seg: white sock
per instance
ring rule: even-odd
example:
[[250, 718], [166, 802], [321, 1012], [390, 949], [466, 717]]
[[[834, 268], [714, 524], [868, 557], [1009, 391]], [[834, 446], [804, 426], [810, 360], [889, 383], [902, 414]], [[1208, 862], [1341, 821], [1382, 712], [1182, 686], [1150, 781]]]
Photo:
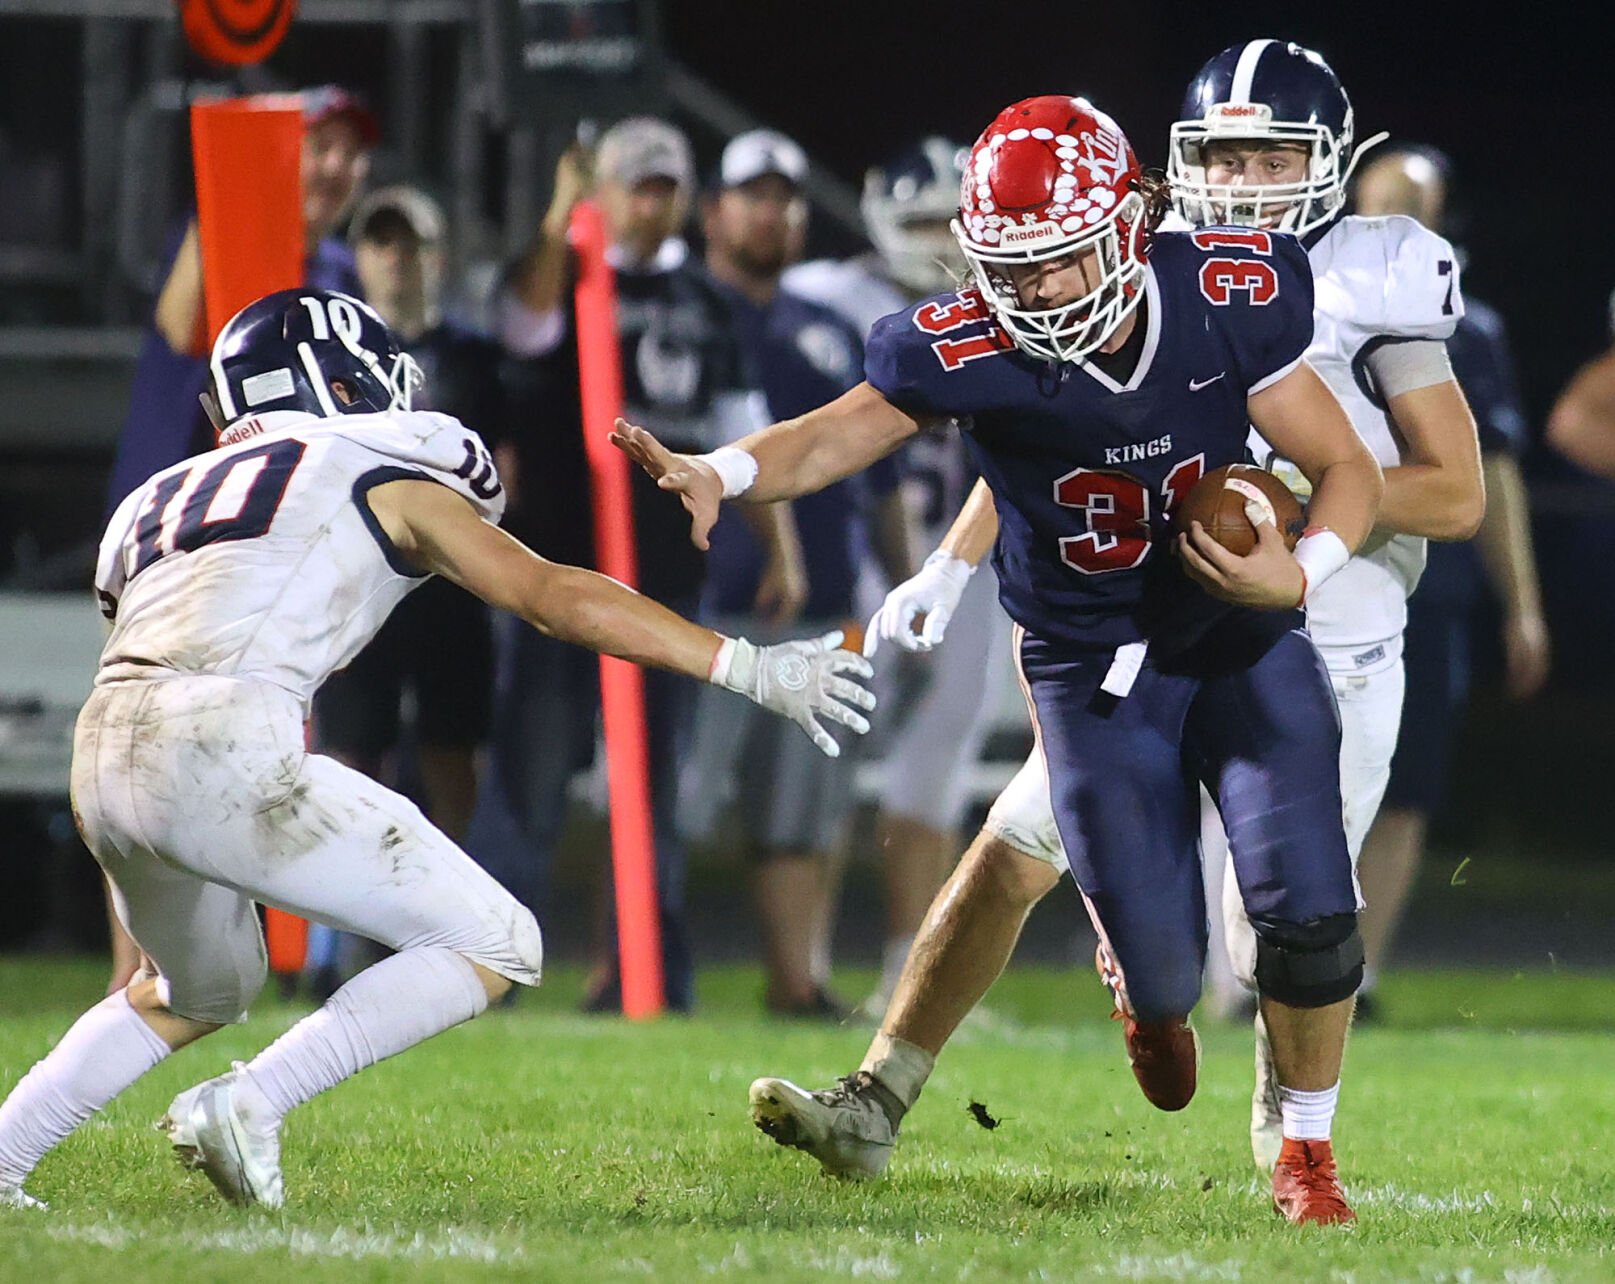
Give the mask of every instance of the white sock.
[[0, 1106], [0, 1185], [20, 1186], [44, 1155], [93, 1114], [171, 1053], [169, 1046], [136, 1012], [122, 989], [85, 1012], [47, 1055], [33, 1066]]
[[883, 948], [882, 971], [878, 992], [890, 999], [894, 994], [909, 953], [914, 941], [914, 934], [888, 938]]
[[934, 1056], [910, 1042], [880, 1032], [875, 1037], [860, 1069], [870, 1074], [896, 1096], [906, 1110], [912, 1107], [934, 1066]]
[[373, 965], [346, 983], [322, 1008], [303, 1019], [243, 1067], [278, 1117], [367, 1067], [482, 1013], [489, 1002], [483, 984], [468, 959], [444, 947], [422, 947], [405, 950]]
[[1300, 1091], [1280, 1086], [1278, 1090], [1283, 1124], [1283, 1136], [1288, 1139], [1305, 1140], [1330, 1140], [1332, 1120], [1337, 1106], [1340, 1085], [1338, 1081], [1331, 1088], [1319, 1091]]
[[1362, 982], [1357, 992], [1359, 996], [1372, 992], [1377, 982], [1377, 969], [1365, 965]]

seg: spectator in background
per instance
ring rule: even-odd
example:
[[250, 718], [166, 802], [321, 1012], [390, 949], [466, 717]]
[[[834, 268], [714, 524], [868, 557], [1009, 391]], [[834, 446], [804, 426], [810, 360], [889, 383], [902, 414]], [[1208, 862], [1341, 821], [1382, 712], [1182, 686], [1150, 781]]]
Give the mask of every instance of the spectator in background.
[[[755, 868], [755, 890], [765, 936], [766, 1008], [779, 1015], [840, 1018], [848, 1011], [827, 989], [836, 861], [853, 798], [854, 758], [808, 754], [761, 722], [704, 699], [699, 702], [694, 748], [681, 780], [680, 818], [687, 837], [708, 837], [737, 776], [740, 821]], [[862, 380], [862, 336], [835, 312], [780, 289], [780, 277], [801, 240], [808, 209], [800, 185], [808, 170], [807, 158], [795, 141], [760, 129], [733, 138], [723, 151], [715, 189], [702, 209], [708, 268], [730, 302], [740, 338], [760, 379], [771, 419], [785, 420], [835, 399]], [[904, 531], [896, 469], [885, 460], [867, 475], [845, 480], [792, 504], [808, 582], [802, 628], [818, 633], [851, 626], [862, 541], [857, 528], [871, 484], [884, 516], [876, 515], [871, 529]], [[782, 636], [790, 617], [770, 607], [763, 549], [745, 521], [730, 514], [713, 530], [704, 610], [708, 620], [741, 623], [758, 636]], [[907, 575], [906, 546], [887, 569], [899, 579]]]
[[[446, 580], [436, 576], [400, 604], [365, 649], [323, 685], [314, 702], [315, 739], [321, 751], [385, 784], [406, 770], [396, 757], [404, 747], [403, 702], [407, 691], [413, 698], [413, 761], [430, 820], [462, 846], [477, 796], [479, 748], [487, 741], [491, 723], [494, 675], [491, 622], [485, 603]], [[445, 220], [438, 204], [416, 188], [398, 185], [373, 192], [355, 209], [349, 232], [363, 295], [421, 367], [427, 383], [414, 399], [414, 409], [439, 411], [463, 421], [493, 447], [505, 437], [506, 412], [498, 344], [444, 316]], [[311, 939], [314, 997], [324, 1000], [343, 980], [334, 954]]]
[[[602, 137], [593, 164], [594, 192], [605, 222], [616, 283], [625, 416], [667, 424], [670, 437], [692, 451], [711, 450], [767, 422], [766, 410], [742, 359], [729, 306], [681, 239], [694, 183], [691, 150], [682, 132], [658, 118], [636, 117], [618, 123]], [[592, 509], [582, 438], [578, 358], [567, 229], [574, 205], [591, 191], [588, 157], [574, 149], [560, 159], [550, 208], [496, 299], [499, 335], [507, 354], [520, 360], [512, 367], [513, 410], [523, 426], [496, 458], [513, 496], [505, 526], [543, 556], [593, 566]], [[512, 629], [505, 639], [495, 737], [504, 790], [536, 864], [529, 895], [541, 903], [550, 862], [565, 819], [568, 781], [592, 760], [599, 701], [597, 656], [527, 629]], [[693, 1004], [693, 970], [683, 915], [684, 859], [676, 828], [677, 772], [690, 727], [693, 688], [671, 674], [645, 674], [652, 801], [667, 1001], [677, 1011]], [[636, 469], [633, 490], [641, 592], [686, 613], [696, 610], [705, 572], [704, 556], [688, 540], [683, 511]], [[620, 1009], [614, 932], [604, 931], [584, 1002], [587, 1011]], [[769, 507], [769, 581], [783, 587], [801, 580], [785, 508]]]
[[[1466, 291], [1465, 312], [1447, 346], [1454, 373], [1473, 410], [1479, 434], [1488, 505], [1481, 529], [1472, 542], [1429, 544], [1427, 567], [1410, 601], [1405, 653], [1406, 695], [1400, 735], [1382, 807], [1364, 843], [1358, 872], [1365, 904], [1362, 923], [1367, 969], [1356, 1012], [1360, 1021], [1375, 1015], [1374, 981], [1384, 965], [1422, 857], [1429, 821], [1440, 804], [1453, 736], [1468, 700], [1471, 664], [1471, 635], [1485, 583], [1489, 583], [1501, 611], [1507, 694], [1525, 700], [1540, 690], [1549, 670], [1549, 640], [1542, 612], [1530, 527], [1528, 498], [1517, 461], [1528, 436], [1501, 317]], [[1361, 169], [1356, 197], [1357, 212], [1366, 216], [1407, 214], [1436, 232], [1443, 229], [1451, 174], [1445, 157], [1431, 149], [1412, 147], [1380, 152]]]
[[[202, 257], [195, 214], [170, 237], [152, 322], [145, 335], [131, 386], [129, 410], [118, 437], [106, 505], [107, 516], [152, 474], [214, 445], [214, 431], [198, 404], [207, 379]], [[381, 136], [377, 120], [359, 97], [340, 87], [328, 85], [301, 93], [304, 122], [301, 175], [306, 243], [305, 284], [357, 294], [361, 293], [351, 250], [335, 234], [368, 174], [371, 152]], [[114, 964], [108, 993], [123, 987], [139, 964], [138, 952], [109, 909]]]
[[[207, 376], [201, 248], [195, 215], [174, 236], [167, 254], [152, 321], [141, 349], [131, 389], [130, 408], [118, 440], [107, 504], [108, 511], [155, 472], [213, 444], [213, 430], [197, 404]], [[359, 293], [351, 251], [335, 234], [369, 172], [370, 152], [380, 138], [378, 122], [358, 97], [336, 86], [324, 86], [301, 94], [305, 128], [301, 164], [306, 246], [305, 285]]]
[[[997, 577], [950, 568], [958, 561], [940, 550], [931, 554], [921, 575], [967, 575], [958, 605], [946, 620], [948, 645], [916, 664], [894, 648], [880, 666], [882, 713], [874, 732], [887, 763], [873, 838], [882, 865], [886, 922], [880, 982], [863, 1006], [874, 1020], [882, 1017], [930, 903], [948, 876], [961, 846], [957, 831], [967, 807], [967, 775], [986, 741], [995, 675], [1010, 671], [1010, 623], [997, 599]], [[874, 252], [845, 260], [818, 260], [793, 265], [781, 280], [784, 289], [835, 309], [865, 336], [878, 319], [931, 295], [951, 293], [966, 276], [950, 224], [957, 212], [966, 147], [930, 135], [866, 175], [861, 210]], [[902, 487], [923, 547], [937, 549], [976, 479], [956, 429], [949, 425], [924, 431], [903, 447]], [[908, 579], [906, 572], [890, 579], [881, 594]]]

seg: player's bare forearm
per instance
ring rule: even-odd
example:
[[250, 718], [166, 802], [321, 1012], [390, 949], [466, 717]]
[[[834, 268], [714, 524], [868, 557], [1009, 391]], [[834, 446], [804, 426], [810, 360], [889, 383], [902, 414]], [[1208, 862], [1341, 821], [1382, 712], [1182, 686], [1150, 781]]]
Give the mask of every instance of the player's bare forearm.
[[573, 566], [545, 562], [542, 573], [530, 576], [515, 611], [531, 625], [550, 636], [637, 664], [666, 669], [706, 681], [722, 639], [718, 634], [683, 617], [605, 575]]
[[1331, 390], [1304, 361], [1282, 379], [1248, 399], [1247, 408], [1253, 425], [1278, 453], [1293, 460], [1314, 487], [1307, 513], [1310, 525], [1328, 527], [1355, 553], [1372, 529], [1385, 482], [1377, 461], [1353, 428], [1346, 413]]
[[1456, 382], [1449, 380], [1391, 397], [1388, 408], [1405, 444], [1405, 463], [1385, 469], [1385, 485], [1376, 524], [1379, 528], [1444, 541], [1470, 539], [1480, 528], [1487, 503], [1477, 434], [1472, 414]]
[[1372, 529], [1383, 488], [1383, 474], [1370, 453], [1364, 447], [1361, 458], [1337, 461], [1325, 466], [1317, 477], [1308, 476], [1313, 485], [1313, 494], [1307, 510], [1309, 526], [1326, 527], [1340, 537], [1350, 551], [1356, 552]]
[[714, 632], [689, 621], [609, 577], [581, 568], [550, 562], [481, 517], [464, 497], [435, 482], [410, 480], [387, 483], [369, 492], [370, 510], [399, 551], [420, 569], [443, 576], [497, 608], [511, 612], [548, 635], [639, 664], [652, 665], [706, 680], [721, 640]]
[[758, 461], [758, 475], [746, 497], [757, 502], [794, 498], [815, 492], [860, 471], [889, 454], [921, 428], [919, 422], [889, 402], [868, 383], [862, 383], [835, 400], [798, 418], [769, 426], [735, 443]]
[[995, 502], [990, 488], [984, 479], [978, 478], [959, 513], [940, 543], [939, 548], [975, 567], [991, 549], [997, 537], [999, 525]]

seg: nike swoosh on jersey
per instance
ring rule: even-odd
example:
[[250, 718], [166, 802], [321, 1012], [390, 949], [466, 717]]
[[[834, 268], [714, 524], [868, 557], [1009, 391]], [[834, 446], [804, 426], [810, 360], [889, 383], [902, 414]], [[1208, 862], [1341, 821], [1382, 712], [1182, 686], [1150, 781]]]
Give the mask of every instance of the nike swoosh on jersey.
[[1189, 389], [1191, 392], [1198, 391], [1221, 379], [1225, 376], [1226, 370], [1204, 380], [1196, 380], [1191, 378], [1189, 381]]

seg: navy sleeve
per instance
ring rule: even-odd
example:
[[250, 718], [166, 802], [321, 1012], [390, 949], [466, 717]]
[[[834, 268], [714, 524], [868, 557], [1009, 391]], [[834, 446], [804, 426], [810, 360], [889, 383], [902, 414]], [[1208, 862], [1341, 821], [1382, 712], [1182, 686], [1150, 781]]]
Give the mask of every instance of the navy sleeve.
[[890, 402], [916, 418], [952, 418], [979, 408], [981, 394], [979, 358], [992, 358], [1010, 350], [1012, 345], [983, 302], [972, 290], [925, 300], [908, 309], [878, 320], [865, 343], [865, 379]]

